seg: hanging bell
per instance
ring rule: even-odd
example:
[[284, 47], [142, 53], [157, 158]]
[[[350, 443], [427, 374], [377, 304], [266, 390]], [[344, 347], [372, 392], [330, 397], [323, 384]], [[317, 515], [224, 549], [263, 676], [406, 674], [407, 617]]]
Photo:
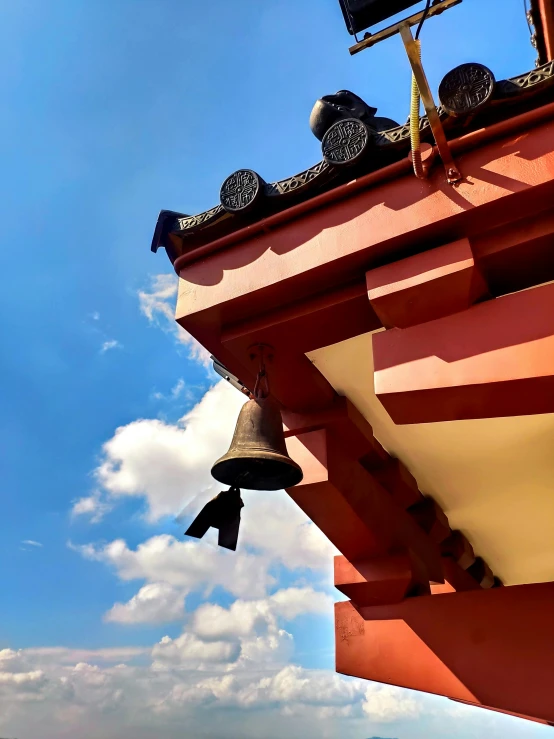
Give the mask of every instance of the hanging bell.
[[211, 471], [213, 477], [220, 482], [233, 486], [254, 490], [278, 490], [294, 486], [302, 480], [303, 474], [300, 466], [289, 457], [286, 447], [280, 410], [270, 397], [258, 397], [247, 401], [241, 409], [229, 451], [214, 464]]

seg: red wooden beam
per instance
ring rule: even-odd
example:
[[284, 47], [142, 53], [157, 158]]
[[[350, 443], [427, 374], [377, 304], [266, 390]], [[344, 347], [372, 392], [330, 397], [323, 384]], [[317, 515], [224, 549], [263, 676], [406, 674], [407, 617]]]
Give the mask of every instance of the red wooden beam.
[[395, 329], [373, 335], [373, 346], [376, 394], [395, 422], [403, 424], [535, 414], [554, 412], [554, 283], [482, 303], [460, 313], [403, 330]]
[[337, 396], [332, 405], [320, 412], [305, 414], [295, 413], [286, 408], [282, 410], [282, 416], [285, 432], [285, 437], [297, 436], [313, 430], [327, 429], [334, 435], [340, 438], [349, 451], [350, 455], [357, 461], [363, 460], [366, 468], [373, 462], [374, 470], [390, 463], [391, 458], [374, 436], [372, 427], [351, 401], [344, 397]]
[[404, 328], [464, 310], [488, 296], [488, 287], [476, 264], [468, 239], [461, 239], [448, 244], [366, 272], [366, 280], [369, 301], [385, 327]]
[[430, 586], [426, 571], [417, 557], [407, 553], [350, 562], [343, 556], [334, 557], [334, 586], [353, 601], [357, 607], [401, 602], [406, 597], [430, 593]]
[[498, 296], [524, 289], [539, 284], [554, 280], [554, 252], [552, 245], [554, 238], [554, 214], [550, 208], [543, 213], [530, 218], [521, 218], [499, 227], [487, 230], [473, 236], [470, 241], [476, 264], [483, 275], [492, 295]]
[[545, 58], [540, 60], [542, 64], [554, 59], [554, 5], [553, 0], [532, 0], [532, 5], [534, 20], [537, 25], [537, 32], [540, 37], [538, 40], [538, 46], [544, 49]]
[[[408, 509], [408, 513], [429, 538], [440, 545], [442, 572], [447, 584], [432, 583], [432, 592], [449, 592], [480, 587], [480, 582], [489, 585], [486, 573], [476, 569], [475, 573], [466, 570], [477, 561], [471, 545], [461, 532], [451, 530], [444, 512], [432, 499], [423, 497], [413, 476], [400, 461], [389, 456], [373, 435], [372, 427], [352, 403], [347, 398], [337, 397], [332, 405], [322, 412], [307, 414], [297, 414], [284, 409], [282, 414], [290, 453], [304, 470], [304, 484], [322, 483], [328, 481], [328, 460], [327, 449], [328, 439], [340, 439], [343, 449], [347, 449], [350, 464], [357, 462], [371, 475], [372, 479], [386, 490], [394, 503], [402, 509]], [[359, 520], [349, 508], [344, 507], [352, 531], [360, 532], [352, 536], [348, 553], [337, 543], [339, 539], [333, 528], [338, 523], [331, 517], [319, 516], [317, 522], [324, 532], [344, 554], [351, 557], [349, 573], [353, 573], [362, 560], [367, 563], [368, 551], [364, 548], [361, 556], [355, 546], [358, 538], [372, 540], [371, 530], [380, 524], [373, 520], [366, 524], [369, 530], [365, 534]], [[406, 592], [412, 591], [416, 582], [428, 586], [429, 577], [421, 578], [421, 568], [414, 567], [412, 560], [412, 578]], [[342, 584], [359, 585], [361, 574], [355, 575], [351, 583], [343, 577]], [[368, 592], [367, 597], [373, 597], [367, 587], [356, 587], [355, 592]], [[380, 568], [384, 567], [385, 579], [387, 571], [381, 558]], [[354, 595], [348, 596], [357, 602]], [[317, 433], [326, 430], [328, 434]]]
[[[385, 489], [348, 453], [340, 439], [322, 429], [287, 439], [289, 454], [303, 467], [304, 479], [301, 484], [287, 491], [292, 498], [351, 562], [394, 553], [410, 552], [421, 561], [426, 569], [426, 580], [443, 581], [441, 558], [438, 547], [424, 532], [407, 512], [397, 505]], [[305, 457], [308, 452], [315, 460], [311, 463]]]
[[543, 583], [409, 598], [400, 603], [359, 609], [359, 613], [349, 601], [335, 605], [336, 635], [336, 669], [341, 673], [443, 695], [459, 700], [554, 723], [554, 703], [551, 698], [554, 681], [554, 630], [551, 623], [554, 610], [554, 583]]

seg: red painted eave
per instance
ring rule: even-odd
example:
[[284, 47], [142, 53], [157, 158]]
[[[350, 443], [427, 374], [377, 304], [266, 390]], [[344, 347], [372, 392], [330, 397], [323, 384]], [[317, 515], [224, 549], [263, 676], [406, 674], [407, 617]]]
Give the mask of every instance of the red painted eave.
[[[197, 261], [235, 244], [246, 242], [260, 234], [269, 232], [284, 224], [298, 219], [307, 214], [324, 208], [331, 204], [347, 199], [359, 192], [377, 187], [382, 184], [405, 177], [410, 172], [412, 165], [408, 157], [402, 160], [322, 194], [199, 247], [189, 251], [175, 259], [173, 267], [178, 275], [187, 264]], [[475, 131], [450, 141], [451, 150], [456, 155], [476, 150], [490, 142], [516, 132], [522, 132], [554, 118], [554, 102]], [[436, 166], [440, 167], [440, 160]]]

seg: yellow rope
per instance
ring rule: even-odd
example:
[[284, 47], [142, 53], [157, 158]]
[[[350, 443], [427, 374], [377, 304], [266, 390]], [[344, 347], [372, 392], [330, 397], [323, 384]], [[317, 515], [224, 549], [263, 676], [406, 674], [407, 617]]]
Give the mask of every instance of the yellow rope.
[[[412, 157], [414, 172], [417, 177], [423, 179], [424, 175], [421, 153], [420, 130], [419, 128], [420, 94], [416, 79], [412, 71], [411, 99], [410, 116], [410, 133]], [[421, 44], [419, 40], [415, 40], [417, 47], [420, 60], [421, 60]]]

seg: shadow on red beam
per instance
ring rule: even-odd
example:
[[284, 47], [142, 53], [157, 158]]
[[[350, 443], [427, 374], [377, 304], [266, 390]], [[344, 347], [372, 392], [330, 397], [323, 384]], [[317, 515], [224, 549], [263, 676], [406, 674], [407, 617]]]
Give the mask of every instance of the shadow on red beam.
[[306, 353], [380, 328], [381, 324], [368, 300], [365, 284], [361, 280], [357, 284], [319, 295], [285, 307], [257, 315], [248, 320], [224, 326], [221, 332], [221, 342], [235, 352], [245, 351], [252, 344], [260, 342], [270, 344], [276, 351], [288, 353]]
[[[271, 394], [282, 406], [301, 412], [309, 412], [331, 406], [338, 396], [332, 386], [304, 354], [290, 354], [278, 352], [268, 367]], [[193, 319], [183, 318], [178, 321], [181, 326], [190, 333], [233, 374], [238, 377], [250, 388], [254, 388], [258, 364], [250, 360], [248, 351], [234, 352], [220, 342], [219, 326], [210, 323], [201, 326]]]
[[318, 430], [287, 439], [287, 447], [291, 456], [304, 470], [304, 481], [287, 492], [346, 558], [352, 562], [376, 556], [410, 550], [426, 568], [426, 581], [443, 582], [441, 558], [438, 547], [417, 524], [409, 513], [394, 501], [392, 497], [379, 482], [352, 457], [343, 440], [324, 430]]
[[482, 303], [459, 313], [405, 329], [394, 329], [372, 335], [376, 394], [396, 424], [406, 424], [536, 414], [554, 412], [554, 283]]
[[401, 603], [360, 609], [359, 614], [350, 602], [335, 604], [337, 672], [446, 696], [451, 698], [549, 722], [554, 722], [554, 659], [554, 631], [551, 626], [554, 609], [554, 582], [408, 598]]
[[551, 207], [541, 214], [530, 218], [523, 218], [498, 228], [475, 235], [471, 240], [471, 247], [477, 265], [484, 276], [493, 296], [503, 295], [547, 282], [554, 279], [554, 252], [552, 245], [554, 238], [554, 214]]
[[[174, 263], [174, 268], [177, 274], [187, 265], [239, 242], [247, 240], [299, 218], [312, 211], [328, 207], [332, 203], [350, 198], [355, 193], [369, 189], [380, 183], [396, 179], [404, 175], [411, 176], [412, 165], [408, 157], [325, 193], [221, 238], [209, 244], [192, 250], [177, 258]], [[520, 142], [522, 132], [549, 121], [554, 117], [554, 102], [462, 136], [450, 142], [453, 153], [459, 155], [508, 135], [517, 134]], [[446, 184], [445, 192], [453, 193], [453, 188]], [[537, 157], [536, 153], [528, 155]], [[495, 176], [492, 172], [488, 176]]]

